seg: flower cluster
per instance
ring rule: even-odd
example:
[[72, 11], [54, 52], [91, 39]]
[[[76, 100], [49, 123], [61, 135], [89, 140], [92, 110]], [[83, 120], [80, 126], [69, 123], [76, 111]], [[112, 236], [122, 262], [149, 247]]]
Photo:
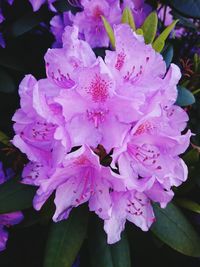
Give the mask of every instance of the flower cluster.
[[[177, 96], [177, 84], [181, 76], [179, 68], [172, 63], [167, 71], [163, 57], [153, 49], [151, 45], [146, 45], [142, 36], [138, 35], [126, 24], [114, 26], [116, 45], [115, 51], [106, 51], [105, 59], [97, 58], [90, 46], [86, 41], [79, 39], [79, 28], [67, 26], [63, 35], [63, 47], [48, 50], [45, 56], [47, 78], [37, 81], [32, 75], [27, 75], [21, 83], [19, 89], [21, 101], [21, 108], [17, 110], [13, 118], [15, 122], [14, 127], [16, 134], [13, 140], [14, 145], [27, 155], [30, 161], [25, 167], [23, 173], [23, 183], [39, 186], [34, 199], [34, 206], [38, 211], [55, 190], [55, 200], [56, 210], [52, 220], [56, 222], [67, 218], [73, 208], [87, 202], [90, 210], [95, 212], [104, 222], [104, 228], [108, 236], [108, 243], [113, 243], [118, 241], [127, 219], [146, 232], [155, 219], [151, 201], [158, 202], [164, 208], [173, 196], [172, 187], [180, 185], [187, 177], [187, 167], [179, 155], [185, 151], [189, 144], [191, 132], [182, 133], [186, 126], [188, 119], [187, 113], [175, 104]], [[100, 164], [99, 154], [96, 149], [100, 144], [112, 158], [111, 166], [104, 166]]]
[[[0, 215], [0, 251], [2, 251], [5, 249], [7, 240], [8, 238], [8, 233], [6, 229], [6, 227], [8, 227], [19, 223], [23, 218], [23, 216], [21, 212], [11, 212], [13, 213], [1, 214]], [[0, 184], [4, 183], [4, 182], [12, 177], [12, 173], [9, 169], [7, 172], [5, 176], [2, 166], [2, 164], [0, 161]]]
[[124, 8], [126, 7], [130, 8], [134, 16], [135, 22], [137, 27], [140, 27], [144, 21], [146, 17], [151, 11], [151, 7], [142, 0], [124, 0], [121, 5], [119, 0], [104, 0], [100, 1], [96, 0], [82, 0], [79, 2], [74, 2], [83, 10], [74, 15], [70, 12], [65, 12], [61, 15], [56, 15], [50, 22], [51, 26], [51, 30], [55, 37], [56, 41], [54, 46], [61, 47], [62, 45], [62, 35], [64, 31], [65, 26], [71, 25], [73, 24], [79, 28], [79, 37], [85, 40], [89, 43], [91, 47], [108, 47], [109, 43], [109, 39], [106, 32], [102, 21], [101, 16], [105, 16], [106, 18], [112, 26], [115, 24], [119, 24], [121, 19]]

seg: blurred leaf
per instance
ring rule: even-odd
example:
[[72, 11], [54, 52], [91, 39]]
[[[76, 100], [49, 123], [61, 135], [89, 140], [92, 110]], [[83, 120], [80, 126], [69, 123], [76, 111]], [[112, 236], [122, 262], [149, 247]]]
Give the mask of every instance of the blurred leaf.
[[189, 150], [185, 155], [184, 153], [183, 159], [186, 163], [188, 166], [194, 164], [198, 162], [199, 158], [199, 153], [197, 149], [193, 149]]
[[129, 246], [127, 238], [125, 233], [122, 234], [121, 240], [117, 243], [113, 245], [109, 245], [107, 244], [106, 235], [104, 231], [103, 230], [103, 225], [97, 222], [93, 227], [89, 237], [89, 249], [90, 253], [91, 267], [131, 267], [130, 256]]
[[115, 38], [113, 30], [111, 26], [104, 16], [101, 16], [104, 26], [109, 38], [111, 44], [114, 49], [115, 47]]
[[143, 30], [140, 28], [139, 27], [136, 31], [137, 34], [139, 35], [143, 35]]
[[15, 83], [13, 79], [10, 75], [10, 74], [6, 72], [3, 68], [0, 67], [0, 92], [7, 93], [13, 93], [15, 91], [16, 87]]
[[181, 86], [179, 86], [177, 87], [178, 91], [178, 96], [176, 101], [176, 105], [181, 106], [186, 106], [191, 105], [195, 103], [195, 98], [193, 94], [187, 89]]
[[1, 131], [0, 132], [0, 143], [1, 143], [7, 146], [9, 144], [10, 140], [8, 136]]
[[0, 49], [0, 65], [4, 67], [5, 67], [19, 71], [24, 71], [26, 70], [26, 66], [25, 65], [22, 61], [22, 57], [12, 51], [11, 51], [6, 48], [4, 49]]
[[46, 18], [43, 12], [39, 11], [40, 12], [30, 12], [22, 17], [20, 18], [11, 25], [11, 29], [10, 29], [12, 37], [17, 37], [31, 30], [38, 25], [43, 21], [46, 19]]
[[144, 37], [146, 44], [152, 43], [156, 35], [158, 23], [158, 19], [157, 14], [156, 12], [151, 12], [153, 13], [150, 13], [148, 17], [145, 20], [142, 26], [140, 27], [142, 28]]
[[32, 186], [22, 184], [18, 181], [15, 179], [11, 179], [6, 182], [0, 185], [0, 214], [7, 213], [15, 211], [22, 210], [32, 207], [32, 201], [36, 191], [36, 188]]
[[[75, 1], [75, 5], [70, 5], [69, 1], [70, 3], [70, 1], [62, 0], [58, 0], [60, 1], [55, 1], [57, 2], [53, 3], [54, 6], [58, 12], [63, 12], [61, 13], [68, 11], [72, 11], [74, 13], [80, 10], [81, 9], [77, 6], [76, 8], [76, 3]], [[73, 1], [71, 1], [72, 2], [73, 4]], [[77, 1], [78, 3], [78, 0]]]
[[88, 213], [83, 206], [80, 208], [76, 208], [72, 213], [68, 219], [57, 223], [52, 223], [47, 243], [46, 251], [45, 256], [44, 267], [71, 267], [76, 258], [77, 255], [86, 236], [87, 227], [88, 219]]
[[179, 20], [179, 24], [182, 26], [192, 29], [197, 30], [198, 28], [192, 20], [181, 15], [179, 14], [181, 13], [175, 12], [173, 9], [173, 16], [177, 19]]
[[133, 15], [131, 10], [129, 9], [131, 8], [125, 8], [123, 11], [121, 22], [124, 23], [125, 23], [129, 24], [131, 28], [135, 31], [136, 29]]
[[165, 29], [156, 39], [153, 43], [153, 47], [157, 52], [161, 52], [164, 47], [165, 43], [166, 40], [171, 32], [174, 28], [178, 21], [179, 20], [176, 20], [173, 22], [166, 28]]
[[168, 45], [166, 49], [162, 52], [163, 58], [166, 64], [167, 69], [170, 65], [172, 61], [174, 53], [173, 47], [172, 45]]
[[178, 208], [171, 202], [165, 209], [161, 209], [158, 205], [154, 205], [154, 209], [156, 220], [151, 229], [153, 233], [165, 243], [174, 249], [178, 251], [183, 254], [194, 257], [200, 257], [200, 240], [197, 234], [191, 225], [184, 216]]
[[170, 3], [172, 7], [173, 7], [179, 12], [189, 17], [194, 18], [200, 18], [200, 0], [189, 0], [191, 1], [185, 0], [170, 0]]
[[175, 201], [175, 203], [179, 206], [191, 211], [195, 212], [196, 213], [200, 213], [200, 205], [195, 202], [188, 199], [182, 198], [177, 198]]

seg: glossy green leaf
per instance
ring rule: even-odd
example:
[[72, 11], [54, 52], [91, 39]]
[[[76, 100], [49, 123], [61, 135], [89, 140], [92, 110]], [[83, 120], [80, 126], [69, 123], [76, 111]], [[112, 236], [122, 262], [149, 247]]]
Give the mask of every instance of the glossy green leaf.
[[143, 35], [143, 30], [140, 28], [139, 27], [136, 31], [137, 34], [139, 35]]
[[171, 32], [174, 28], [178, 21], [179, 20], [176, 20], [172, 23], [166, 28], [165, 29], [156, 39], [153, 43], [153, 47], [157, 52], [161, 52], [164, 47], [165, 43], [166, 40]]
[[175, 8], [176, 10], [185, 15], [194, 18], [200, 18], [200, 0], [189, 0], [191, 1], [185, 0], [170, 0], [170, 2], [171, 6]]
[[168, 47], [163, 51], [162, 56], [163, 54], [163, 58], [165, 61], [167, 69], [170, 65], [172, 61], [174, 53], [173, 47], [172, 45], [168, 45]]
[[129, 9], [131, 8], [125, 8], [123, 11], [121, 22], [124, 23], [125, 23], [129, 24], [131, 28], [135, 31], [136, 29], [133, 15], [131, 10]]
[[114, 49], [115, 47], [115, 38], [113, 30], [111, 26], [104, 16], [101, 16], [104, 26], [109, 38], [111, 44]]
[[128, 14], [129, 24], [131, 28], [135, 31], [136, 29], [136, 27], [134, 19], [133, 14], [130, 8], [128, 8]]
[[122, 234], [121, 240], [117, 243], [113, 245], [109, 245], [108, 246], [105, 232], [103, 230], [103, 225], [99, 223], [97, 223], [93, 228], [91, 234], [90, 232], [89, 241], [89, 247], [90, 255], [91, 267], [131, 267], [130, 254], [128, 241], [125, 233]]
[[0, 92], [7, 93], [13, 93], [15, 91], [16, 87], [15, 83], [11, 75], [6, 71], [2, 68], [0, 66]]
[[129, 24], [128, 13], [128, 8], [125, 8], [123, 11], [121, 21], [121, 23], [128, 24]]
[[182, 198], [177, 198], [175, 201], [176, 204], [181, 207], [194, 212], [196, 213], [200, 213], [200, 205], [197, 203], [188, 199]]
[[195, 231], [192, 226], [177, 207], [171, 202], [165, 209], [161, 209], [158, 205], [154, 205], [154, 209], [156, 220], [151, 229], [154, 234], [165, 243], [172, 248], [183, 254], [194, 257], [200, 257], [200, 240], [198, 235]]
[[0, 132], [0, 143], [1, 143], [7, 146], [9, 143], [10, 142], [9, 138], [6, 134], [1, 131]]
[[7, 213], [15, 211], [22, 210], [32, 207], [32, 201], [36, 191], [36, 188], [32, 186], [22, 184], [18, 181], [16, 179], [12, 179], [5, 182], [6, 183], [0, 185], [0, 214]]
[[178, 96], [176, 101], [176, 105], [181, 106], [186, 106], [191, 105], [195, 103], [195, 98], [193, 94], [187, 89], [183, 87], [179, 86], [178, 87]]
[[27, 14], [20, 18], [11, 25], [11, 29], [10, 29], [12, 37], [17, 37], [29, 31], [38, 25], [45, 19], [45, 15], [40, 11], [38, 12], [31, 12]]
[[156, 35], [157, 30], [158, 20], [157, 13], [155, 12], [151, 12], [153, 13], [150, 13], [148, 17], [145, 20], [142, 26], [140, 27], [142, 28], [144, 37], [146, 44], [152, 43]]
[[86, 236], [87, 227], [88, 219], [88, 212], [85, 208], [81, 207], [82, 208], [76, 208], [72, 213], [68, 219], [57, 223], [52, 223], [47, 243], [46, 251], [45, 256], [44, 267], [71, 267], [76, 258], [79, 251], [84, 240]]

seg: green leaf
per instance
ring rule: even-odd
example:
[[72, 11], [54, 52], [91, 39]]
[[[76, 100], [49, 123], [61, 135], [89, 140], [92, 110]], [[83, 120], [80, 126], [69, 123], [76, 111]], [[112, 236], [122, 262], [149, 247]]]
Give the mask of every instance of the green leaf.
[[130, 27], [133, 29], [134, 32], [136, 29], [136, 27], [134, 19], [133, 14], [130, 8], [128, 8], [128, 18]]
[[186, 106], [191, 105], [195, 103], [195, 98], [193, 94], [187, 89], [183, 87], [179, 86], [177, 87], [178, 91], [178, 96], [176, 101], [176, 105], [181, 106]]
[[139, 27], [136, 31], [137, 34], [139, 35], [143, 35], [143, 30], [140, 28]]
[[80, 208], [76, 208], [72, 213], [68, 219], [57, 223], [52, 223], [48, 239], [47, 244], [45, 255], [44, 267], [71, 267], [76, 258], [79, 251], [84, 240], [86, 236], [87, 227], [88, 219], [88, 213], [83, 206]]
[[113, 48], [115, 48], [115, 38], [113, 30], [111, 26], [104, 16], [101, 16], [104, 26], [110, 40], [110, 42]]
[[155, 12], [151, 12], [153, 13], [150, 13], [148, 17], [145, 20], [142, 26], [140, 27], [142, 28], [144, 37], [146, 44], [148, 44], [152, 43], [156, 35], [157, 30], [158, 20], [157, 13]]
[[0, 214], [12, 212], [20, 210], [23, 210], [32, 207], [32, 201], [36, 191], [36, 188], [32, 186], [22, 184], [18, 181], [15, 179], [11, 179], [6, 182], [5, 183], [0, 185]]
[[163, 58], [166, 64], [167, 69], [170, 65], [172, 61], [174, 52], [173, 47], [172, 45], [168, 45], [168, 47], [162, 52]]
[[0, 92], [7, 93], [13, 93], [15, 91], [16, 87], [15, 83], [13, 79], [9, 73], [2, 68], [0, 66]]
[[185, 161], [188, 166], [193, 165], [198, 162], [199, 158], [199, 154], [198, 150], [193, 148], [194, 149], [189, 150], [186, 154], [185, 153], [183, 157], [184, 163]]
[[191, 211], [196, 212], [194, 213], [199, 213], [200, 215], [200, 205], [197, 203], [188, 199], [182, 198], [177, 198], [175, 201], [175, 203], [179, 206]]
[[151, 229], [154, 234], [165, 243], [172, 248], [185, 255], [195, 257], [200, 257], [200, 240], [198, 235], [195, 231], [192, 226], [177, 207], [171, 202], [165, 209], [161, 209], [158, 205], [154, 205], [154, 209], [156, 220]]
[[121, 22], [124, 23], [125, 23], [129, 24], [131, 28], [135, 31], [136, 29], [133, 15], [131, 10], [129, 9], [131, 8], [125, 8], [123, 11]]
[[179, 12], [189, 17], [194, 18], [200, 18], [200, 0], [189, 0], [191, 1], [185, 0], [170, 0], [170, 3], [172, 7], [173, 7]]
[[0, 143], [4, 144], [4, 145], [8, 146], [10, 141], [9, 137], [1, 131], [0, 132]]
[[130, 254], [128, 241], [125, 233], [122, 234], [121, 240], [117, 243], [113, 245], [109, 245], [107, 244], [106, 235], [104, 231], [103, 230], [103, 225], [97, 222], [93, 227], [89, 237], [89, 248], [91, 264], [91, 267], [131, 267]]
[[164, 47], [165, 43], [166, 40], [171, 32], [174, 28], [178, 21], [179, 20], [176, 20], [172, 23], [166, 28], [165, 29], [156, 39], [153, 43], [153, 47], [157, 52], [161, 52]]
[[38, 25], [46, 18], [42, 11], [38, 11], [40, 12], [31, 12], [27, 14], [20, 18], [11, 25], [11, 34], [13, 37], [17, 37], [29, 31]]
[[128, 13], [128, 8], [125, 8], [123, 11], [121, 21], [121, 23], [128, 24], [129, 24]]

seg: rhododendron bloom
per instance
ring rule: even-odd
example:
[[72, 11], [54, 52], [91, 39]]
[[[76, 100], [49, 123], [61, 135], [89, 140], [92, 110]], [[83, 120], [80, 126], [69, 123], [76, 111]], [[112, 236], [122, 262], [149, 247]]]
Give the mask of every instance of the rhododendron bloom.
[[111, 214], [110, 219], [104, 221], [104, 228], [108, 236], [107, 240], [109, 244], [111, 244], [119, 241], [121, 232], [124, 230], [126, 221], [127, 220], [133, 223], [139, 227], [144, 231], [146, 231], [149, 229], [155, 218], [154, 217], [153, 209], [150, 202], [148, 198], [145, 194], [138, 192], [134, 190], [130, 190], [125, 192], [115, 192], [111, 193], [111, 197], [113, 205]]
[[[127, 177], [126, 182], [126, 187], [136, 189], [141, 192], [145, 192], [153, 201], [160, 202], [161, 206], [164, 208], [174, 195], [170, 188], [173, 186], [178, 186], [187, 179], [187, 168], [183, 160], [178, 157], [178, 155], [184, 152], [188, 146], [191, 134], [189, 130], [186, 135], [181, 135], [182, 125], [188, 119], [184, 111], [180, 112], [179, 107], [174, 106], [170, 113], [162, 110], [155, 117], [155, 111], [145, 117], [134, 126], [130, 133], [126, 138], [123, 145], [117, 149], [114, 150], [113, 155], [113, 160], [118, 163], [120, 173]], [[170, 125], [170, 116], [177, 116], [174, 114], [178, 114], [177, 121], [183, 122], [176, 125]]]
[[105, 16], [111, 25], [118, 24], [121, 18], [121, 13], [120, 4], [118, 0], [111, 2], [107, 0], [97, 1], [99, 0], [81, 0], [81, 4], [83, 7], [83, 11], [78, 13], [74, 17], [72, 14], [71, 19], [73, 24], [79, 27], [79, 30], [85, 40], [93, 47], [108, 47], [109, 43], [109, 40], [102, 21], [101, 16]]
[[[6, 229], [6, 228], [19, 223], [23, 218], [23, 217], [22, 213], [17, 211], [18, 212], [14, 212], [6, 214], [0, 214], [0, 251], [3, 251], [6, 247], [6, 243], [8, 239], [8, 233]], [[0, 163], [0, 184], [4, 183], [6, 180], [11, 178], [10, 175], [11, 174], [8, 169], [8, 172], [5, 176], [3, 169], [1, 161]]]
[[102, 21], [101, 16], [105, 16], [111, 25], [118, 24], [120, 23], [122, 12], [119, 0], [112, 1], [106, 0], [99, 1], [97, 0], [93, 1], [89, 0], [80, 0], [80, 5], [83, 10], [79, 12], [74, 15], [70, 12], [66, 12], [59, 16], [55, 16], [51, 21], [51, 30], [55, 37], [56, 41], [54, 45], [59, 47], [61, 44], [61, 36], [64, 31], [65, 26], [73, 24], [79, 28], [79, 34], [81, 38], [85, 40], [93, 47], [108, 47], [109, 43], [109, 39], [106, 32]]
[[[177, 98], [177, 85], [181, 76], [179, 68], [172, 63], [168, 69], [161, 55], [154, 51], [151, 45], [146, 45], [143, 37], [138, 35], [126, 24], [113, 26], [116, 43], [116, 49], [112, 51], [106, 51], [105, 59], [96, 56], [87, 42], [79, 39], [79, 29], [75, 26], [66, 28], [62, 38], [63, 44], [62, 48], [49, 49], [45, 56], [47, 78], [37, 81], [30, 75], [26, 76], [20, 85], [21, 107], [14, 116], [16, 135], [12, 142], [25, 153], [31, 161], [25, 168], [23, 174], [23, 182], [39, 186], [34, 201], [34, 206], [38, 211], [55, 190], [55, 198], [56, 210], [53, 217], [54, 221], [67, 219], [72, 208], [88, 202], [90, 210], [95, 212], [98, 216], [104, 220], [104, 227], [108, 237], [108, 243], [113, 243], [118, 241], [127, 219], [146, 232], [154, 221], [154, 215], [150, 201], [159, 202], [163, 209], [173, 197], [172, 186], [179, 186], [187, 177], [187, 168], [180, 155], [188, 148], [191, 132], [182, 133], [186, 126], [188, 119], [186, 112], [174, 104]], [[112, 158], [111, 165], [115, 172], [111, 171], [110, 166], [102, 166], [96, 149], [99, 144]], [[97, 2], [84, 1], [91, 13]]]
[[110, 215], [111, 204], [110, 191], [115, 189], [119, 190], [124, 188], [121, 177], [107, 168], [100, 165], [98, 156], [94, 154], [90, 148], [86, 146], [83, 146], [74, 152], [68, 154], [64, 159], [61, 165], [55, 169], [48, 169], [44, 166], [37, 163], [34, 164], [30, 163], [25, 167], [23, 175], [23, 182], [29, 184], [34, 182], [39, 188], [34, 199], [34, 206], [38, 211], [55, 189], [56, 190], [55, 203], [56, 207], [56, 211], [53, 217], [53, 221], [59, 221], [68, 217], [70, 212], [73, 207], [76, 207], [88, 201], [90, 210], [95, 212], [101, 219], [108, 219]]

